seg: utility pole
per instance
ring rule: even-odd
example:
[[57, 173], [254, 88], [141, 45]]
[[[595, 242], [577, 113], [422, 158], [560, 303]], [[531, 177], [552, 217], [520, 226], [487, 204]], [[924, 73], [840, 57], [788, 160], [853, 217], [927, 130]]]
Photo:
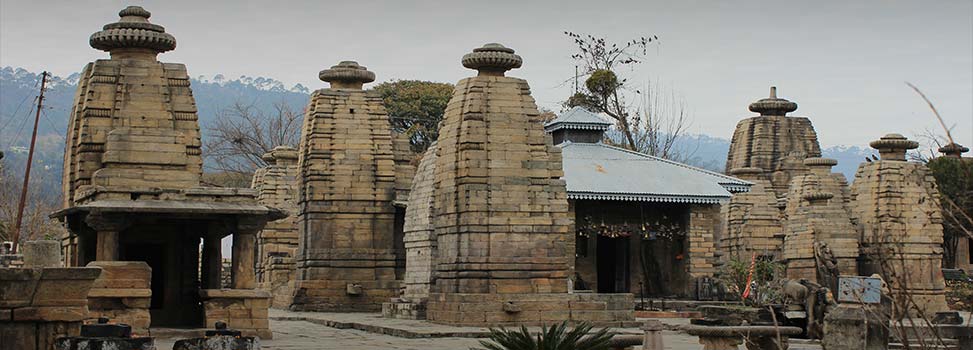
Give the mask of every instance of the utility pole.
[[43, 105], [44, 93], [48, 74], [45, 70], [42, 74], [42, 78], [35, 116], [35, 119], [26, 166], [23, 185], [18, 207], [18, 211], [15, 224], [12, 238], [13, 244], [13, 253], [16, 253], [18, 249], [20, 232], [22, 225], [22, 221], [25, 204], [27, 198], [29, 182], [32, 164], [32, 160], [34, 152], [38, 129], [39, 119]]

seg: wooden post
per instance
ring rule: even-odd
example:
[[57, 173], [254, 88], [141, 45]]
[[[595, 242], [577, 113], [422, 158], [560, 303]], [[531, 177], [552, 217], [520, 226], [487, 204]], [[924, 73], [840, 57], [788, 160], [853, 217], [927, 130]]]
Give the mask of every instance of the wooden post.
[[18, 205], [18, 209], [12, 237], [13, 246], [12, 253], [16, 254], [18, 249], [24, 209], [29, 187], [29, 182], [35, 145], [37, 136], [39, 119], [43, 106], [44, 92], [48, 75], [47, 71], [43, 71], [42, 77], [36, 110], [32, 136], [30, 144], [21, 194]]

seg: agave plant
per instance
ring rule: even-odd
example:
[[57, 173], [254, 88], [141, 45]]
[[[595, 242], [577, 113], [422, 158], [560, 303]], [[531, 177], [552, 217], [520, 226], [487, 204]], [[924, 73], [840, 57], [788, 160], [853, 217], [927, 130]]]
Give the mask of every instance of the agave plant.
[[592, 326], [586, 323], [582, 323], [572, 329], [568, 330], [567, 321], [549, 327], [543, 326], [541, 332], [536, 334], [531, 334], [526, 327], [521, 326], [519, 330], [508, 330], [504, 328], [490, 329], [489, 340], [480, 341], [481, 346], [485, 347], [485, 350], [606, 350], [610, 348], [609, 343], [614, 334], [606, 328], [597, 331], [589, 335]]

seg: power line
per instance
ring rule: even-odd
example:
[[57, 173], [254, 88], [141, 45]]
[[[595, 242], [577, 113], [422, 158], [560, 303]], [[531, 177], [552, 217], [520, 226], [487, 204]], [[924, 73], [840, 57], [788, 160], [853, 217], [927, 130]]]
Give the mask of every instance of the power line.
[[35, 111], [33, 105], [28, 113], [28, 118], [25, 118], [22, 123], [14, 137], [10, 139], [10, 140], [6, 148], [8, 148], [12, 147], [14, 143], [18, 140], [26, 125], [29, 119], [29, 113]]
[[[0, 132], [8, 126], [11, 121], [14, 120], [15, 117], [19, 112], [27, 98], [33, 96], [35, 101], [37, 97], [38, 96], [34, 96], [31, 94], [27, 94], [18, 105], [18, 106], [14, 112], [11, 116], [10, 120], [0, 128]], [[35, 81], [35, 84], [33, 88], [37, 87], [38, 82]]]
[[65, 136], [66, 134], [59, 129], [58, 129], [56, 125], [46, 113], [46, 109], [45, 109], [43, 110], [42, 111], [42, 115], [52, 129], [53, 130], [58, 134], [60, 138], [66, 142]]

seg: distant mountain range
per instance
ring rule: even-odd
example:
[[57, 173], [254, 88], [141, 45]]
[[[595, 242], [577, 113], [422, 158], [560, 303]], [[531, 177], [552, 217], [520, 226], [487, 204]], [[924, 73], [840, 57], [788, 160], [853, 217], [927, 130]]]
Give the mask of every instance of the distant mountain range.
[[[191, 85], [197, 104], [201, 129], [204, 139], [221, 110], [238, 103], [247, 104], [269, 113], [275, 104], [283, 103], [295, 111], [303, 110], [309, 98], [310, 89], [299, 84], [287, 88], [285, 84], [272, 78], [242, 76], [233, 80], [219, 74], [209, 78], [201, 76], [191, 79]], [[41, 74], [19, 68], [3, 67], [0, 71], [0, 148], [7, 156], [3, 161], [8, 169], [20, 168], [28, 147], [36, 96]], [[79, 74], [75, 73], [66, 77], [51, 77], [45, 95], [45, 107], [39, 126], [38, 152], [35, 161], [40, 170], [60, 174], [67, 118], [71, 110]], [[707, 169], [721, 171], [725, 165], [725, 160], [729, 147], [729, 140], [705, 135], [686, 135], [679, 141], [678, 148], [693, 151], [687, 163]], [[844, 174], [851, 180], [858, 165], [865, 157], [874, 153], [870, 148], [855, 146], [835, 146], [823, 149], [823, 156], [839, 160], [835, 170]], [[60, 181], [58, 176], [44, 176], [40, 178]], [[59, 184], [54, 183], [52, 188], [60, 188]]]

